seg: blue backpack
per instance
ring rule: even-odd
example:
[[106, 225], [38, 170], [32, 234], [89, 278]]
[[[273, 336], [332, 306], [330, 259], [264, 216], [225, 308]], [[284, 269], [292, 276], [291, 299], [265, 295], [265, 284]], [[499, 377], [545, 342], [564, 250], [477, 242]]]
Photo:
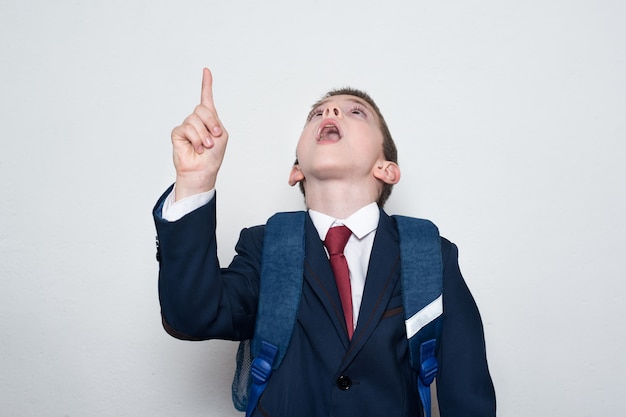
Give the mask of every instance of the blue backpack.
[[[253, 339], [240, 342], [237, 354], [237, 368], [232, 386], [233, 402], [237, 410], [246, 412], [246, 416], [252, 415], [272, 373], [280, 365], [288, 347], [296, 320], [302, 288], [305, 247], [304, 233], [306, 212], [278, 213], [271, 217], [266, 224], [262, 258], [259, 302]], [[425, 416], [430, 417], [431, 413], [430, 385], [438, 372], [438, 362], [436, 357], [441, 330], [442, 300], [442, 266], [440, 237], [437, 227], [427, 220], [401, 216], [393, 216], [397, 223], [400, 241], [401, 277], [406, 329], [410, 352], [410, 365], [418, 374], [418, 389]]]

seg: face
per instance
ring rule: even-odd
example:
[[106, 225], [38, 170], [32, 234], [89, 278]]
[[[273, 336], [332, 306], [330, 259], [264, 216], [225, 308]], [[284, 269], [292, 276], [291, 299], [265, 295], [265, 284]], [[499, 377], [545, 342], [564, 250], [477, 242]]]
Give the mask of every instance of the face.
[[322, 101], [310, 112], [297, 146], [296, 152], [299, 168], [305, 178], [309, 179], [313, 178], [322, 180], [343, 179], [362, 177], [371, 177], [372, 172], [384, 159], [382, 148], [383, 138], [377, 114], [368, 103], [358, 97], [347, 95], [336, 95]]

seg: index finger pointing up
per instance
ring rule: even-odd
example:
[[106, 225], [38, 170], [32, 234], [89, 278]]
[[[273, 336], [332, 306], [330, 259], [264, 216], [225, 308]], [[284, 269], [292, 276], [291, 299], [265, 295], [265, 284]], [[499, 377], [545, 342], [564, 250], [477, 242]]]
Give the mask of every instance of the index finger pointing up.
[[214, 110], [213, 94], [212, 89], [212, 76], [211, 72], [208, 68], [204, 68], [203, 71], [202, 85], [201, 98], [201, 104], [210, 108]]

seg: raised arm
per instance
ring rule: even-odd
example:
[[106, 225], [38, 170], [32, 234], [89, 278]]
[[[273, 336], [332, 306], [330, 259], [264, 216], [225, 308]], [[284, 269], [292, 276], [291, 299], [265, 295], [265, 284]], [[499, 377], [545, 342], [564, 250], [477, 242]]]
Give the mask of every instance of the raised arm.
[[[213, 197], [208, 203], [200, 205], [176, 220], [168, 220], [161, 214], [171, 194], [171, 187], [158, 199], [153, 212], [158, 237], [159, 283], [159, 296], [163, 324], [167, 332], [178, 339], [201, 340], [214, 338], [239, 340], [251, 338], [253, 334], [258, 294], [263, 228], [244, 229], [236, 248], [237, 254], [228, 268], [221, 268], [217, 254], [216, 230], [216, 201]], [[172, 131], [173, 157], [176, 170], [176, 184], [175, 199], [179, 200], [188, 196], [210, 190], [215, 186], [216, 178], [224, 156], [228, 135], [218, 117], [213, 100], [212, 73], [204, 68], [200, 103], [184, 121]]]
[[209, 69], [204, 68], [202, 80], [201, 99], [200, 103], [181, 125], [174, 128], [171, 135], [174, 165], [176, 170], [176, 182], [175, 197], [176, 201], [191, 195], [211, 190], [215, 187], [217, 175], [223, 159], [228, 139], [228, 134], [218, 116], [213, 99], [212, 75]]

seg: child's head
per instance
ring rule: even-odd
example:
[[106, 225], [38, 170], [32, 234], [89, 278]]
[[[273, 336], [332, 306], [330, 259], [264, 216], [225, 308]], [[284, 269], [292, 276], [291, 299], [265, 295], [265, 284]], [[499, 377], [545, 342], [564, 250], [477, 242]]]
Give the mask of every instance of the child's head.
[[[320, 120], [336, 118], [341, 119], [348, 116], [357, 115], [356, 119], [360, 121], [369, 118], [369, 126], [375, 129], [374, 134], [380, 139], [374, 139], [378, 144], [374, 145], [373, 153], [379, 153], [378, 159], [391, 163], [397, 170], [396, 178], [392, 182], [375, 174], [381, 189], [378, 195], [377, 204], [382, 208], [389, 197], [394, 184], [399, 180], [399, 176], [397, 149], [385, 120], [380, 110], [372, 98], [366, 92], [356, 89], [347, 87], [330, 91], [314, 104], [308, 116], [303, 135], [307, 132], [308, 125]], [[296, 160], [293, 166], [297, 168], [302, 159], [301, 138], [298, 147]], [[306, 185], [303, 177], [294, 181], [290, 180], [292, 184], [299, 181], [299, 187], [304, 195]], [[312, 128], [317, 129], [318, 143], [322, 138], [324, 129], [317, 125]], [[353, 150], [366, 147], [367, 143], [357, 143]], [[341, 108], [342, 101], [353, 103], [348, 107]], [[338, 138], [342, 132], [336, 132]], [[364, 159], [372, 153], [364, 155]], [[321, 121], [321, 127], [326, 122]], [[365, 104], [364, 108], [358, 107]], [[335, 126], [329, 126], [332, 130]]]

